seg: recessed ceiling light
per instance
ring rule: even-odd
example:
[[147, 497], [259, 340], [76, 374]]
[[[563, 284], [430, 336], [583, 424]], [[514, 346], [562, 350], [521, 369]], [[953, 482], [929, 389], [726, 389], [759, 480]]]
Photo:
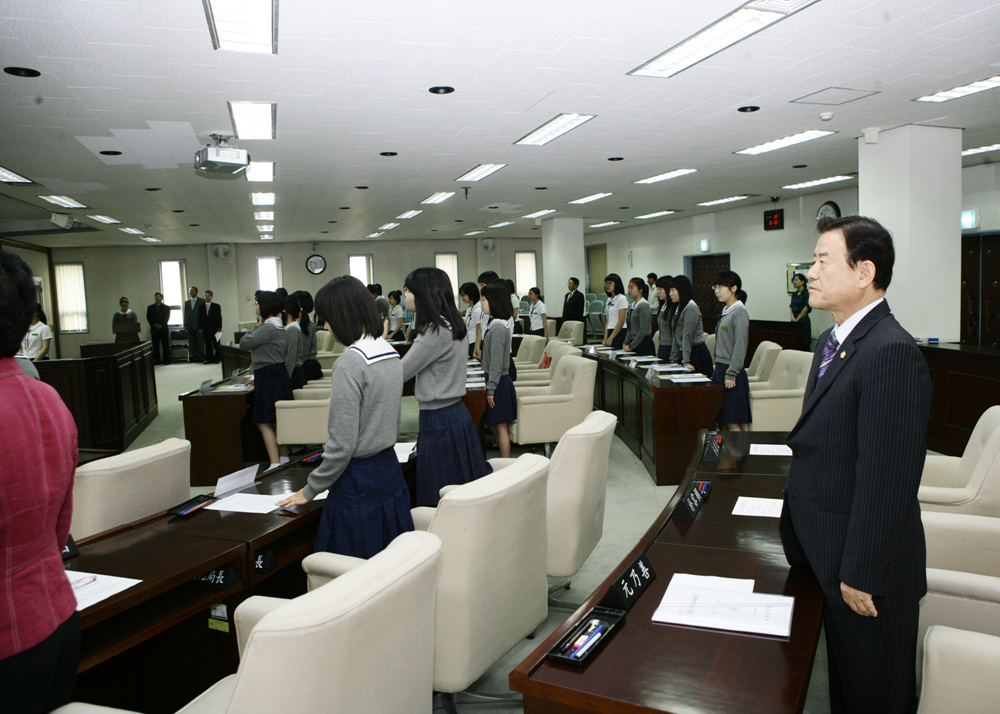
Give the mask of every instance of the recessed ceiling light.
[[198, 227], [201, 225], [199, 224], [189, 224], [189, 227]]
[[143, 236], [140, 238], [144, 241], [152, 243], [158, 243], [162, 242], [161, 240], [154, 237], [148, 236]]
[[837, 133], [832, 131], [810, 130], [734, 152], [735, 154], [748, 155], [757, 155], [784, 148], [801, 143], [831, 135]]
[[629, 208], [629, 206], [620, 206], [620, 209], [623, 210], [628, 210]]
[[68, 196], [50, 195], [48, 196], [39, 196], [41, 199], [58, 206], [66, 208], [88, 208], [83, 204], [78, 202]]
[[477, 230], [469, 232], [468, 232], [463, 235], [467, 236], [472, 236], [484, 233], [486, 231], [482, 230]]
[[673, 214], [674, 211], [669, 210], [666, 210], [653, 213], [638, 216], [634, 217], [639, 220], [644, 220]]
[[639, 76], [667, 78], [715, 54], [818, 0], [793, 0], [779, 3], [772, 0], [755, 0], [746, 3], [735, 11], [715, 22], [627, 74]]
[[261, 234], [260, 237], [261, 240], [273, 240], [274, 237], [273, 234]]
[[854, 176], [847, 176], [839, 175], [790, 185], [782, 186], [783, 189], [802, 189], [841, 181], [854, 179]]
[[122, 152], [117, 150], [105, 150], [98, 152], [102, 155], [107, 156], [118, 156], [122, 155]]
[[495, 210], [499, 209], [499, 206], [495, 205], [491, 205], [487, 207], [491, 210]]
[[456, 194], [453, 192], [437, 192], [420, 202], [423, 204], [439, 204]]
[[277, 0], [203, 0], [213, 46], [216, 50], [220, 50], [267, 54], [277, 54]]
[[175, 213], [183, 213], [186, 211], [183, 209], [172, 209], [172, 212]]
[[409, 210], [398, 216], [397, 215], [397, 219], [409, 219], [414, 217], [422, 213], [422, 210]]
[[121, 222], [111, 217], [103, 215], [88, 215], [87, 217], [93, 220], [106, 224], [118, 224]]
[[448, 86], [433, 86], [428, 89], [429, 93], [441, 95], [453, 93], [456, 90], [452, 87]]
[[120, 228], [119, 230], [126, 233], [136, 235], [142, 235], [143, 231], [137, 229], [131, 228]]
[[556, 212], [556, 209], [544, 209], [530, 214], [524, 215], [523, 218], [530, 219], [538, 218], [552, 213]]
[[382, 233], [384, 232], [374, 232], [365, 236], [367, 237], [365, 238], [375, 238], [379, 237], [384, 234]]
[[252, 199], [253, 205], [274, 205], [275, 201], [275, 193], [258, 192], [250, 194]]
[[386, 151], [384, 152], [380, 152], [380, 156], [387, 157], [394, 157], [398, 155], [398, 152], [390, 151]]
[[807, 165], [803, 164], [799, 164], [797, 165], [793, 165], [792, 169], [800, 169], [807, 168]]
[[506, 166], [506, 164], [481, 164], [459, 177], [454, 181], [462, 181], [477, 182]]
[[539, 186], [534, 188], [536, 189], [534, 190], [547, 190], [547, 187], [545, 186]]
[[1000, 149], [1000, 144], [993, 144], [991, 145], [983, 146], [962, 151], [961, 154], [963, 156], [975, 155], [976, 154], [983, 153]]
[[745, 113], [751, 113], [759, 111], [761, 107], [754, 105], [745, 105], [747, 106], [742, 106], [737, 109], [738, 112]]
[[275, 138], [276, 124], [276, 103], [247, 101], [229, 101], [228, 105], [233, 127], [237, 138], [244, 140], [269, 140]]
[[4, 72], [10, 75], [25, 78], [34, 78], [40, 76], [41, 72], [30, 68], [11, 66], [4, 68]]
[[274, 162], [266, 161], [251, 161], [246, 171], [246, 180], [256, 182], [270, 182], [274, 180]]
[[738, 196], [733, 196], [714, 200], [697, 204], [697, 205], [702, 206], [712, 206], [721, 204], [731, 202], [742, 200], [750, 197], [746, 195], [740, 195]]
[[589, 228], [600, 228], [620, 224], [620, 221], [609, 221], [589, 226]]
[[496, 224], [492, 225], [487, 228], [491, 229], [498, 229], [507, 226], [515, 224], [513, 221], [506, 221], [504, 222], [500, 222]]
[[391, 230], [400, 225], [399, 223], [394, 223], [390, 222], [382, 225], [379, 228], [380, 231], [386, 231]]
[[367, 190], [369, 187], [366, 185], [359, 185], [354, 187], [358, 190]]
[[650, 184], [675, 178], [697, 172], [697, 169], [677, 169], [675, 170], [643, 179], [633, 182], [636, 184]]
[[328, 230], [325, 230], [321, 231], [321, 234], [329, 234], [329, 232]]
[[33, 181], [5, 168], [0, 167], [0, 181], [13, 184], [22, 183], [29, 184], [33, 183]]
[[274, 224], [258, 224], [256, 227], [259, 232], [273, 232], [274, 228]]
[[330, 220], [332, 221], [328, 221], [328, 224], [336, 224], [339, 222], [335, 220]]
[[146, 191], [153, 192], [163, 190], [159, 187], [148, 187], [150, 188], [145, 188]]
[[606, 197], [613, 195], [613, 193], [608, 192], [604, 193], [599, 193], [590, 195], [579, 199], [574, 200], [567, 202], [570, 204], [579, 205], [588, 203]]
[[613, 162], [623, 161], [625, 159], [622, 157], [610, 157], [606, 160]]
[[274, 211], [258, 211], [254, 213], [254, 220], [274, 220], [275, 215]]
[[539, 146], [547, 143], [594, 118], [596, 115], [585, 115], [568, 113], [558, 115], [551, 120], [515, 142], [514, 144]]
[[946, 90], [918, 98], [914, 101], [940, 103], [963, 97], [980, 92], [1000, 87], [1000, 75], [999, 75], [965, 85]]
[[464, 222], [464, 219], [455, 219], [455, 222], [458, 223]]
[[339, 210], [351, 210], [351, 207], [343, 206], [339, 208], [341, 209]]

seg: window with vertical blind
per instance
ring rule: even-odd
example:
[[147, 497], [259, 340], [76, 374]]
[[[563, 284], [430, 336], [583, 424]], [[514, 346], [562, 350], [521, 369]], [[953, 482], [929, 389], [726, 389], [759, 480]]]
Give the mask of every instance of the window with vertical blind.
[[373, 270], [373, 261], [371, 253], [361, 255], [349, 255], [349, 274], [359, 280], [366, 285], [374, 283]]
[[458, 290], [459, 286], [458, 279], [458, 253], [439, 253], [435, 252], [435, 267], [445, 272], [448, 276], [451, 283], [452, 291], [457, 301], [458, 299]]
[[164, 304], [171, 308], [168, 325], [178, 326], [183, 325], [183, 304], [187, 296], [186, 273], [186, 262], [182, 260], [160, 260], [159, 264], [160, 278], [160, 291], [164, 297]]
[[55, 276], [55, 285], [59, 317], [59, 332], [64, 333], [84, 333], [89, 332], [85, 286], [84, 269], [83, 263], [54, 264]]
[[537, 276], [536, 255], [536, 251], [515, 251], [515, 287], [518, 296], [522, 297], [527, 295], [529, 289], [538, 285]]
[[282, 270], [280, 257], [257, 257], [257, 265], [258, 289], [264, 291], [273, 291], [282, 286]]

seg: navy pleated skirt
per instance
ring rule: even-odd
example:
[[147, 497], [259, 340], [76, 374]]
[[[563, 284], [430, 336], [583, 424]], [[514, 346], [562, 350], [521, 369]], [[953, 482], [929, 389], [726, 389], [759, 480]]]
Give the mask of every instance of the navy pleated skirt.
[[[736, 377], [736, 386], [730, 389], [724, 389], [723, 396], [723, 406], [716, 419], [719, 424], [752, 423], [751, 409], [749, 395], [749, 384], [746, 370], [742, 369]], [[716, 363], [712, 381], [723, 386], [729, 365]]]
[[372, 456], [352, 459], [343, 473], [331, 488], [322, 511], [314, 551], [325, 551], [367, 559], [381, 551], [399, 534], [415, 530], [410, 511], [410, 496], [394, 449], [390, 448]]
[[533, 329], [529, 329], [529, 334], [536, 336], [543, 336], [544, 338], [545, 332], [544, 326], [543, 328]]
[[492, 472], [492, 467], [486, 462], [476, 430], [468, 411], [462, 401], [440, 409], [419, 411], [419, 428], [417, 442], [416, 489], [416, 505], [421, 506], [436, 506], [439, 500], [439, 491], [445, 485], [466, 483]]
[[292, 390], [302, 388], [308, 380], [305, 373], [304, 366], [296, 366], [293, 370], [290, 380], [292, 385]]
[[711, 355], [705, 343], [695, 344], [692, 348], [690, 356], [690, 363], [695, 367], [695, 371], [704, 375], [709, 378], [713, 378], [714, 371], [712, 359]]
[[[508, 375], [502, 375], [499, 380], [493, 396], [495, 406], [492, 408], [487, 405], [485, 416], [486, 423], [491, 426], [502, 424], [507, 424], [516, 420], [517, 408], [516, 394], [513, 382]], [[487, 383], [489, 378], [487, 374]]]
[[616, 350], [622, 349], [624, 342], [626, 331], [622, 329], [618, 334], [612, 341], [611, 347]]
[[276, 414], [275, 403], [280, 400], [293, 400], [291, 381], [284, 363], [277, 363], [264, 366], [254, 371], [253, 405], [251, 415], [251, 422], [255, 424], [274, 424], [276, 420]]
[[670, 361], [671, 346], [670, 344], [665, 345], [661, 344], [658, 348], [657, 355], [658, 358], [663, 361], [668, 362]]
[[656, 350], [651, 336], [646, 336], [641, 342], [634, 352], [635, 356], [651, 356], [655, 354]]
[[304, 371], [307, 381], [320, 379], [323, 377], [322, 368], [317, 359], [313, 358], [310, 358], [305, 360], [302, 367]]

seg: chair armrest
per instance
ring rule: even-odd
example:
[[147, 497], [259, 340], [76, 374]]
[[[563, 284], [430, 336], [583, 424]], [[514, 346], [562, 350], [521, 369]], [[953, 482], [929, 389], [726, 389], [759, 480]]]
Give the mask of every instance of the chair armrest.
[[568, 403], [574, 401], [574, 395], [568, 394], [562, 394], [539, 396], [522, 396], [518, 394], [518, 405], [524, 405], [537, 404], [535, 405], [547, 404]]
[[498, 457], [496, 458], [488, 459], [488, 463], [493, 467], [494, 472], [506, 467], [516, 462], [518, 460], [514, 458], [502, 458]]
[[318, 552], [309, 555], [303, 559], [302, 568], [307, 576], [307, 590], [312, 591], [363, 563], [367, 561], [361, 558], [326, 552]]
[[750, 395], [751, 399], [766, 399], [789, 398], [802, 398], [804, 395], [804, 390], [800, 389], [778, 389], [774, 390], [759, 390], [755, 391], [751, 390]]
[[449, 484], [442, 487], [439, 491], [439, 498], [443, 498], [447, 493], [453, 490], [463, 484]]
[[251, 596], [242, 602], [236, 609], [234, 616], [237, 638], [238, 652], [241, 659], [251, 633], [256, 624], [267, 614], [290, 601], [283, 598], [260, 596]]
[[921, 478], [921, 486], [955, 488], [964, 486], [967, 484], [957, 482], [958, 468], [960, 461], [960, 457], [940, 455], [927, 455]]
[[529, 386], [525, 383], [523, 386], [520, 380], [520, 374], [519, 376], [519, 380], [514, 383], [517, 396], [532, 396], [547, 395], [551, 394], [549, 387], [533, 384]]
[[925, 511], [921, 513], [927, 547], [927, 571], [937, 568], [968, 573], [976, 573], [995, 578], [1000, 584], [1000, 519], [983, 516], [947, 512]]
[[997, 703], [997, 682], [1000, 677], [1000, 638], [990, 635], [951, 628], [939, 625], [931, 625], [925, 634], [922, 686], [919, 711], [927, 713], [948, 711], [977, 712], [995, 711]]
[[967, 503], [973, 500], [975, 494], [970, 489], [964, 488], [955, 488], [931, 486], [925, 486], [921, 485], [918, 489], [918, 501], [922, 503], [946, 505], [957, 505]]
[[437, 509], [433, 507], [422, 506], [411, 509], [411, 515], [414, 522], [415, 530], [428, 531], [433, 520]]

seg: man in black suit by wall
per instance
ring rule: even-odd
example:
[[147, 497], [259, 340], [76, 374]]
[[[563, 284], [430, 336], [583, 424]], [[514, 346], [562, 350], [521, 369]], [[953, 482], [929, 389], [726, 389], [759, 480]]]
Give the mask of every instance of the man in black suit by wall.
[[191, 287], [189, 292], [190, 298], [184, 304], [183, 312], [185, 329], [187, 333], [188, 345], [188, 362], [202, 362], [204, 358], [204, 342], [201, 330], [202, 324], [205, 318], [205, 301], [198, 296], [198, 287]]
[[919, 601], [926, 592], [926, 552], [917, 493], [926, 453], [925, 437], [931, 402], [930, 372], [912, 337], [895, 321], [883, 296], [892, 276], [894, 252], [890, 233], [873, 219], [853, 216], [821, 222], [813, 267], [808, 271], [810, 307], [831, 311], [837, 324], [819, 338], [801, 414], [787, 441], [793, 452], [780, 525], [782, 540], [789, 564], [810, 566], [825, 594], [824, 622], [829, 660], [831, 711], [836, 712], [909, 712], [915, 708], [915, 660]]
[[220, 361], [219, 342], [216, 341], [216, 335], [222, 328], [222, 321], [221, 306], [213, 301], [214, 293], [210, 290], [205, 290], [204, 313], [201, 328], [205, 350], [205, 363], [216, 363]]
[[569, 292], [567, 292], [564, 298], [564, 305], [562, 313], [562, 319], [564, 322], [568, 320], [575, 321], [584, 321], [586, 309], [586, 302], [584, 294], [578, 290], [579, 284], [579, 280], [575, 277], [570, 277], [567, 284]]
[[147, 321], [150, 327], [154, 364], [161, 364], [168, 365], [171, 361], [171, 352], [169, 336], [169, 327], [170, 307], [164, 304], [162, 292], [155, 292], [154, 297], [154, 304], [147, 306]]

